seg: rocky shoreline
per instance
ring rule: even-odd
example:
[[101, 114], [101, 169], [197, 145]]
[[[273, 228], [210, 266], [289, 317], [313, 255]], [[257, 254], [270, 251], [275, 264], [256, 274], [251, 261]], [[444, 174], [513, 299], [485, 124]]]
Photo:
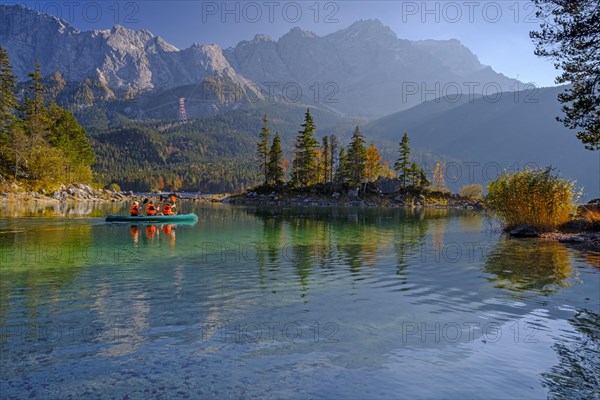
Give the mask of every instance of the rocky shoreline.
[[133, 200], [134, 196], [133, 192], [117, 191], [109, 189], [95, 189], [88, 185], [84, 184], [62, 185], [56, 190], [51, 192], [47, 192], [43, 189], [39, 191], [26, 191], [12, 182], [9, 187], [0, 193], [0, 201], [7, 202], [52, 202], [56, 203], [69, 202], [112, 202], [129, 201]]
[[596, 250], [600, 250], [600, 232], [580, 232], [576, 233], [556, 232], [550, 232], [539, 235], [542, 239], [559, 241], [559, 242], [567, 244], [590, 248]]
[[[182, 200], [201, 201], [248, 206], [307, 206], [416, 208], [483, 210], [486, 205], [480, 200], [470, 199], [454, 194], [447, 194], [434, 196], [416, 195], [387, 195], [370, 193], [363, 198], [359, 197], [357, 192], [350, 191], [344, 194], [337, 192], [328, 195], [316, 193], [277, 193], [261, 194], [251, 191], [245, 193], [229, 195], [218, 195], [206, 197], [178, 197]], [[50, 192], [42, 190], [38, 192], [24, 190], [12, 182], [9, 187], [4, 186], [0, 192], [0, 202], [11, 203], [27, 203], [130, 202], [141, 198], [131, 191], [117, 191], [109, 189], [97, 189], [85, 184], [62, 185], [57, 190]], [[600, 232], [596, 230], [582, 229], [582, 221], [575, 220], [559, 231], [541, 233], [531, 226], [519, 226], [508, 233], [513, 237], [527, 237], [558, 241], [562, 243], [595, 250], [600, 250]], [[600, 207], [597, 199], [582, 207]], [[159, 193], [149, 197], [159, 198]]]
[[533, 226], [525, 225], [521, 225], [514, 228], [508, 232], [510, 236], [518, 238], [541, 238], [541, 239], [558, 241], [562, 243], [595, 250], [600, 250], [600, 227], [597, 222], [590, 221], [586, 221], [585, 216], [587, 212], [594, 212], [600, 214], [600, 199], [593, 199], [586, 204], [578, 207], [577, 217], [560, 227], [557, 231], [549, 232], [542, 232]]
[[311, 193], [303, 194], [283, 194], [279, 193], [261, 194], [251, 191], [246, 193], [229, 196], [219, 200], [223, 203], [241, 205], [264, 206], [332, 206], [355, 207], [376, 207], [399, 208], [438, 208], [480, 210], [484, 208], [483, 201], [464, 198], [458, 195], [449, 194], [442, 197], [427, 197], [423, 195], [413, 196], [391, 195], [368, 195], [362, 198], [356, 194], [350, 193], [343, 195], [338, 192], [328, 195]]

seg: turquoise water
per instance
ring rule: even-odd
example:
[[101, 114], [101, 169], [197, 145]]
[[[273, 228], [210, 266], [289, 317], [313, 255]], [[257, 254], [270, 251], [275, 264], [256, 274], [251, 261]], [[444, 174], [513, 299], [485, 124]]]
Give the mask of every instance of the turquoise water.
[[2, 398], [357, 398], [598, 398], [600, 359], [600, 254], [571, 248], [556, 242], [506, 239], [493, 221], [482, 215], [465, 212], [306, 208], [259, 209], [218, 205], [210, 206], [181, 205], [201, 217], [198, 225], [157, 225], [105, 224], [103, 214], [127, 211], [115, 204], [99, 206], [67, 206], [62, 208], [0, 209], [0, 394]]

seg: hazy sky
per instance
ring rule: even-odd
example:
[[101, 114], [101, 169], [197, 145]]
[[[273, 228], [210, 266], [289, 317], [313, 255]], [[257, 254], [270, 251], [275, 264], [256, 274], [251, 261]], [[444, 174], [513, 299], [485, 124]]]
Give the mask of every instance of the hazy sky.
[[24, 4], [36, 10], [59, 16], [80, 30], [107, 29], [118, 23], [132, 29], [147, 29], [181, 49], [195, 43], [215, 43], [225, 48], [236, 45], [239, 41], [252, 39], [256, 33], [267, 34], [277, 39], [295, 26], [323, 35], [344, 28], [359, 19], [377, 18], [394, 31], [398, 37], [412, 40], [457, 38], [480, 58], [481, 62], [510, 77], [541, 86], [553, 86], [557, 73], [550, 60], [540, 59], [533, 54], [534, 47], [528, 32], [539, 27], [531, 1], [353, 1], [194, 1], [101, 1], [76, 0], [54, 1], [0, 1], [5, 4]]

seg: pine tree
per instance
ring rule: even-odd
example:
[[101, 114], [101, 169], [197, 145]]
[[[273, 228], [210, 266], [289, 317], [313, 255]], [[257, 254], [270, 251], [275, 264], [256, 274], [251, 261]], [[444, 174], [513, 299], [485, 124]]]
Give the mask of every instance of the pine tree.
[[[42, 83], [41, 67], [37, 61], [33, 72], [29, 74], [31, 82], [26, 93], [24, 105], [19, 106], [14, 95], [10, 93], [15, 84], [5, 49], [0, 48], [0, 89], [2, 96], [0, 100], [0, 122], [1, 134], [0, 171], [4, 173], [12, 172], [15, 180], [23, 178], [33, 182], [57, 183], [86, 182], [92, 179], [91, 165], [94, 161], [94, 154], [83, 129], [73, 115], [52, 102], [48, 107], [45, 102], [46, 89]], [[18, 108], [19, 115], [15, 115], [15, 108]]]
[[420, 186], [420, 177], [419, 168], [417, 164], [413, 162], [410, 167], [409, 174], [411, 185], [415, 188], [421, 187]]
[[357, 125], [354, 132], [349, 145], [347, 154], [348, 162], [349, 184], [353, 187], [359, 186], [363, 181], [365, 177], [366, 168], [367, 150], [365, 146], [364, 136]]
[[321, 153], [321, 164], [322, 164], [320, 168], [322, 176], [322, 182], [326, 184], [329, 180], [331, 168], [331, 157], [330, 153], [331, 149], [329, 143], [329, 137], [325, 135], [322, 139], [322, 143], [320, 151]]
[[10, 166], [14, 152], [13, 146], [11, 146], [11, 128], [16, 119], [15, 114], [18, 104], [15, 94], [16, 88], [16, 79], [13, 73], [13, 69], [9, 59], [9, 54], [4, 48], [0, 46], [0, 172], [5, 174], [11, 169]]
[[336, 156], [338, 148], [338, 141], [336, 136], [332, 134], [330, 137], [330, 149], [329, 153], [330, 157], [330, 172], [329, 181], [332, 182], [334, 181], [335, 161]]
[[419, 170], [419, 185], [420, 189], [424, 189], [430, 186], [431, 182], [428, 179], [424, 168], [422, 166]]
[[60, 150], [66, 158], [67, 176], [62, 177], [61, 180], [67, 182], [76, 182], [89, 181], [92, 177], [91, 166], [95, 160], [94, 154], [88, 140], [85, 135], [85, 131], [76, 119], [72, 113], [59, 107], [56, 103], [52, 102], [48, 108], [48, 115], [51, 122], [47, 138], [48, 144]]
[[265, 112], [263, 119], [263, 126], [259, 135], [259, 141], [257, 145], [257, 155], [260, 163], [260, 167], [264, 178], [264, 182], [266, 183], [268, 179], [268, 167], [269, 147], [268, 149], [270, 133], [268, 126], [269, 121]]
[[34, 71], [28, 75], [32, 80], [27, 91], [24, 107], [24, 120], [27, 126], [26, 130], [29, 136], [31, 146], [37, 145], [37, 142], [45, 137], [49, 128], [50, 122], [47, 114], [47, 110], [44, 103], [44, 96], [46, 89], [42, 82], [41, 68], [39, 62], [36, 60]]
[[557, 96], [562, 105], [564, 116], [556, 118], [569, 129], [578, 129], [577, 136], [589, 150], [600, 150], [600, 92], [599, 88], [600, 74], [600, 48], [599, 44], [600, 32], [600, 8], [597, 0], [532, 0], [537, 9], [536, 17], [541, 22], [540, 31], [529, 33], [536, 45], [535, 54], [541, 57], [554, 59], [555, 68], [561, 70], [561, 74], [554, 80], [558, 84], [569, 84], [564, 91]]
[[275, 136], [272, 143], [269, 153], [268, 170], [268, 182], [279, 183], [283, 181], [284, 177], [284, 173], [282, 165], [283, 157], [282, 153], [281, 142], [278, 132], [276, 132]]
[[315, 125], [308, 109], [305, 115], [305, 122], [301, 126], [303, 127], [296, 139], [294, 154], [294, 159], [292, 165], [292, 181], [294, 185], [303, 186], [307, 186], [316, 183], [318, 166], [316, 158], [318, 146], [318, 142], [314, 136]]
[[347, 157], [345, 148], [341, 147], [339, 152], [338, 163], [338, 167], [336, 173], [335, 179], [337, 183], [342, 185], [347, 183], [349, 176], [348, 158]]
[[374, 182], [380, 175], [382, 168], [381, 161], [382, 157], [377, 149], [372, 143], [367, 150], [366, 165], [366, 177], [369, 182]]
[[16, 79], [13, 73], [13, 69], [9, 59], [9, 54], [4, 48], [0, 46], [0, 135], [8, 135], [8, 128], [15, 120], [15, 113], [18, 103], [15, 95], [16, 87]]
[[398, 180], [400, 181], [402, 189], [406, 189], [407, 185], [407, 181], [410, 173], [410, 169], [411, 165], [410, 160], [410, 156], [409, 137], [405, 132], [399, 146], [399, 156], [398, 160], [394, 164], [395, 169], [398, 173]]

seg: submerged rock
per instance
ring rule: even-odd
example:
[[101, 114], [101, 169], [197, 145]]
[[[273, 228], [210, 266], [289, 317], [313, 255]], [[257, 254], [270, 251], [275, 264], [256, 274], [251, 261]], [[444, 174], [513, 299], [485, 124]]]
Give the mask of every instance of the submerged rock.
[[522, 226], [518, 226], [510, 231], [510, 235], [514, 237], [524, 238], [533, 237], [540, 237], [541, 235], [537, 228], [527, 225], [520, 225]]
[[584, 237], [580, 236], [566, 236], [568, 237], [559, 238], [559, 242], [566, 243], [582, 243], [586, 241], [586, 240]]

